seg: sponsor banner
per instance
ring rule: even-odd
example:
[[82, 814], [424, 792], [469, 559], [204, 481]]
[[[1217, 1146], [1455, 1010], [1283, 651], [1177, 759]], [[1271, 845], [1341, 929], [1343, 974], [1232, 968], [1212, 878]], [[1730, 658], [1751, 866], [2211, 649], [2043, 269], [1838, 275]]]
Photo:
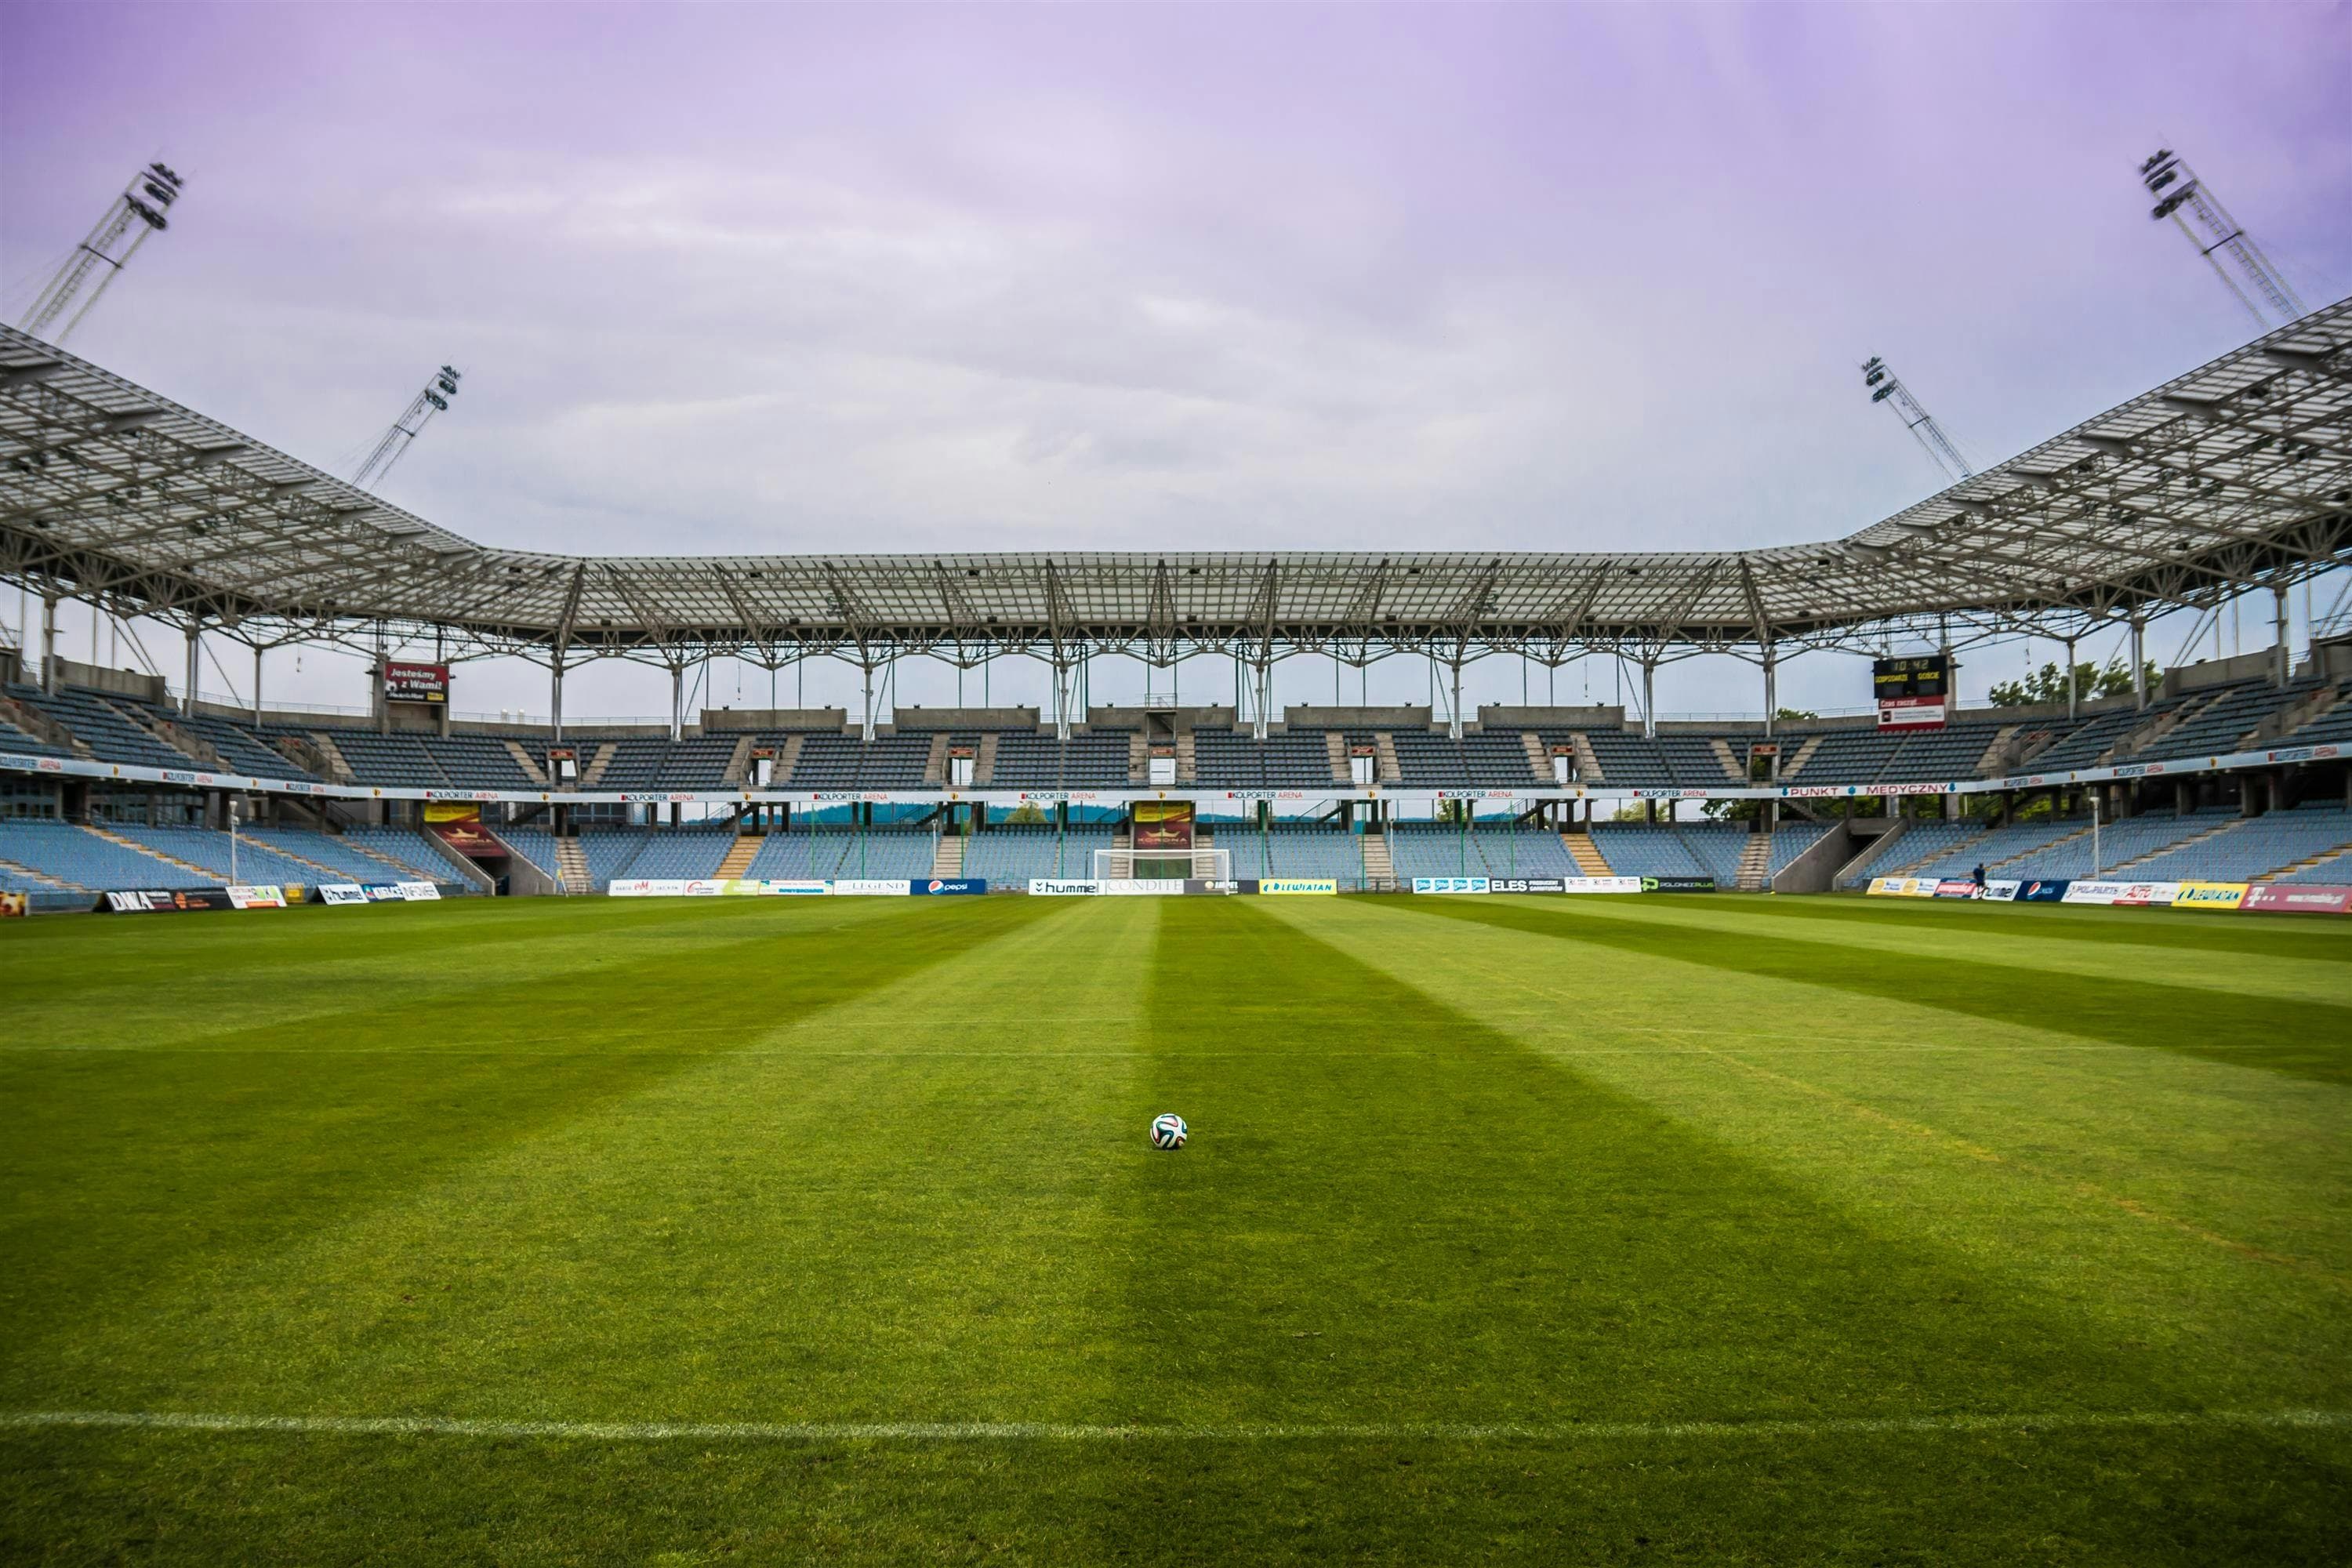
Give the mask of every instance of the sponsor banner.
[[734, 897], [752, 897], [765, 895], [767, 883], [761, 879], [725, 879], [720, 884], [722, 896]]
[[1194, 845], [1195, 808], [1192, 801], [1139, 801], [1131, 808], [1135, 849], [1191, 849]]
[[835, 896], [908, 896], [911, 883], [905, 879], [836, 879], [832, 884]]
[[765, 893], [774, 896], [829, 896], [834, 890], [829, 883], [822, 880], [798, 879], [769, 879], [763, 886]]
[[1566, 891], [1564, 879], [1498, 878], [1490, 878], [1489, 892], [1499, 894], [1560, 894]]
[[1031, 879], [1027, 889], [1032, 896], [1095, 896], [1103, 893], [1103, 885], [1098, 879]]
[[969, 895], [984, 894], [987, 890], [987, 881], [977, 879], [927, 879], [915, 880], [910, 886], [910, 891], [917, 895]]
[[1188, 880], [1167, 879], [1102, 879], [1096, 884], [1100, 893], [1107, 896], [1182, 896], [1187, 891]]
[[29, 915], [29, 895], [22, 891], [0, 889], [0, 918], [22, 918]]
[[2029, 879], [2021, 881], [2014, 897], [2016, 901], [2041, 901], [2054, 902], [2063, 901], [2069, 885], [2069, 879]]
[[684, 882], [682, 889], [684, 895], [691, 897], [716, 897], [724, 895], [726, 882], [717, 879], [693, 879]]
[[444, 797], [428, 799], [422, 812], [426, 824], [467, 823], [478, 824], [480, 817], [479, 802], [454, 800]]
[[1978, 896], [1979, 889], [1973, 879], [1948, 879], [1936, 881], [1933, 888], [1933, 896], [1937, 898], [1957, 899], [1972, 899]]
[[262, 908], [286, 908], [289, 902], [284, 889], [274, 885], [232, 885], [225, 889], [233, 907], [240, 910]]
[[449, 668], [445, 664], [422, 663], [387, 660], [383, 667], [383, 696], [387, 701], [417, 702], [446, 704], [449, 686]]
[[106, 891], [103, 907], [109, 912], [125, 913], [146, 912], [180, 912], [234, 909], [226, 888], [188, 889], [128, 889]]
[[320, 884], [318, 889], [322, 902], [331, 905], [359, 905], [368, 902], [366, 892], [357, 884], [337, 883]]
[[429, 881], [403, 881], [395, 884], [400, 900], [409, 901], [438, 901], [441, 896], [436, 884]]
[[1642, 892], [1641, 878], [1635, 877], [1612, 877], [1604, 878], [1575, 877], [1561, 879], [1561, 891], [1568, 894], [1630, 894]]
[[2073, 879], [2063, 892], [2061, 901], [2071, 904], [2135, 907], [2168, 906], [2173, 900], [2175, 885], [2168, 882], [2139, 882], [2095, 879]]
[[1283, 879], [1263, 878], [1258, 880], [1257, 890], [1260, 895], [1311, 895], [1336, 894], [1339, 890], [1338, 880], [1330, 879]]
[[1883, 700], [1877, 704], [1877, 725], [1882, 730], [1919, 730], [1941, 728], [1947, 721], [1947, 709], [1943, 698], [1905, 698]]
[[1414, 894], [1486, 894], [1489, 890], [1490, 879], [1486, 877], [1413, 877], [1412, 889]]
[[1643, 892], [1712, 892], [1717, 889], [1716, 879], [1711, 877], [1659, 877], [1641, 879]]
[[2182, 909], [2237, 910], [2242, 905], [2250, 890], [2248, 883], [2186, 880], [2179, 883], [2171, 908]]
[[2018, 897], [2021, 883], [2013, 879], [1990, 879], [1986, 883], [1984, 899], [2000, 901], [2013, 901]]
[[2250, 886], [2240, 908], [2249, 910], [2352, 913], [2352, 887], [2323, 885], [2258, 883]]

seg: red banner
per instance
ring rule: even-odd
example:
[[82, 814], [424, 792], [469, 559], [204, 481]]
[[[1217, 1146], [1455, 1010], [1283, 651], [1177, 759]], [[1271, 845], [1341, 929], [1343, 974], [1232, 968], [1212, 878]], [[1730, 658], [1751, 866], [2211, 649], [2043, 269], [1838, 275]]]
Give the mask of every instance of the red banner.
[[2240, 907], [2246, 910], [2282, 910], [2305, 912], [2352, 913], [2352, 887], [2340, 886], [2256, 883], [2250, 887]]

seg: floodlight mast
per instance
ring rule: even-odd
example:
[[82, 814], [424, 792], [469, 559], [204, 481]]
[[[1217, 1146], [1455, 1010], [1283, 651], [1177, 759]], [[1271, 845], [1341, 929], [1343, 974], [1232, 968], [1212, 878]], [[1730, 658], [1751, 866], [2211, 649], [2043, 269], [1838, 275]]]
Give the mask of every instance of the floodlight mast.
[[2176, 153], [2161, 148], [2144, 162], [2139, 170], [2146, 190], [2158, 199], [2150, 215], [2158, 222], [2170, 216], [2264, 331], [2299, 320], [2305, 312], [2302, 303], [2276, 267]]
[[1975, 472], [1956, 446], [1879, 356], [1873, 356], [1861, 366], [1873, 403], [1890, 403], [1930, 458], [1955, 480], [1969, 479]]
[[445, 363], [382, 437], [375, 447], [354, 473], [353, 483], [363, 486], [383, 480], [435, 412], [447, 412], [450, 399], [457, 395], [461, 373]]
[[[86, 237], [70, 255], [37, 297], [19, 326], [60, 348], [149, 236], [168, 227], [166, 213], [182, 192], [182, 178], [159, 161], [139, 171]], [[50, 331], [57, 321], [78, 300], [79, 304], [59, 330]]]

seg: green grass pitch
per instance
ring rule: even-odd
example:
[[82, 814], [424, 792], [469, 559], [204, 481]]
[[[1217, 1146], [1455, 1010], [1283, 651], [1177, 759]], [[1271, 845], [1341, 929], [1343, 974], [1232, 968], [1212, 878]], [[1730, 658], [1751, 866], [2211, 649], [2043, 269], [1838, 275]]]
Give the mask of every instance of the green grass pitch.
[[[554, 901], [12, 922], [0, 943], [0, 1561], [47, 1563], [2324, 1563], [2352, 1558], [2352, 925], [2234, 915], [1699, 896], [1691, 898]], [[1162, 1110], [1189, 1119], [1190, 1148], [1155, 1153], [1146, 1126]]]

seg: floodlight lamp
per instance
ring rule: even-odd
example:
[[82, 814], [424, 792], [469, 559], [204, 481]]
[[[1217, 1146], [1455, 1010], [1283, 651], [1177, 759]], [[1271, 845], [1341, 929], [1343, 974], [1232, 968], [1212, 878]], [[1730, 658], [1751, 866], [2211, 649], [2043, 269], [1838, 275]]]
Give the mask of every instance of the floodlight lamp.
[[1871, 400], [1874, 404], [1883, 401], [1893, 393], [1894, 388], [1892, 384], [1880, 387], [1872, 394]]

